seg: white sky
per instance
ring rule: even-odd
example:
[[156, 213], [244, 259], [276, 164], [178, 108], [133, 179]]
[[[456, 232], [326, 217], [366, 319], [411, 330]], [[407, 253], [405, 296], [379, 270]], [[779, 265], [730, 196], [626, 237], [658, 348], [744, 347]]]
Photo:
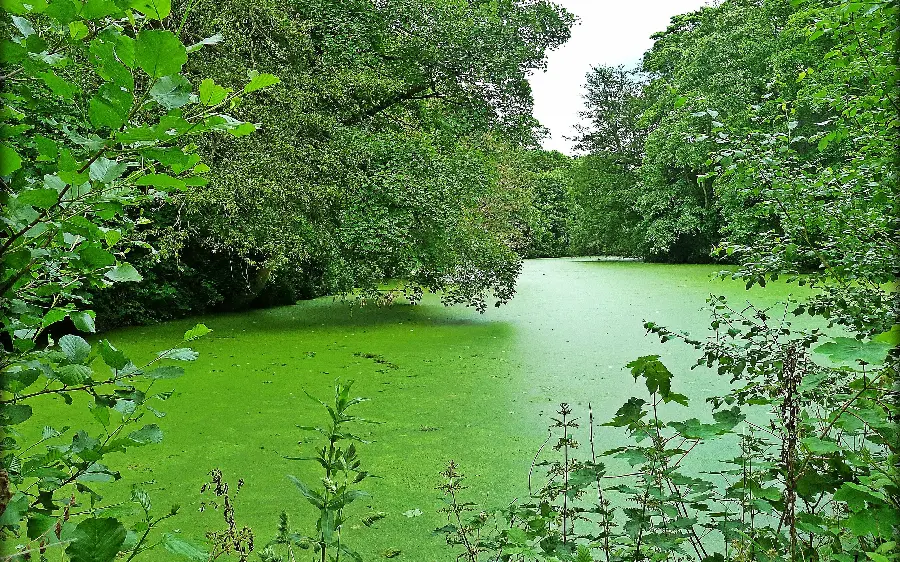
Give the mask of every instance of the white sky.
[[650, 35], [667, 27], [672, 16], [694, 10], [711, 2], [704, 0], [554, 0], [580, 18], [580, 23], [574, 27], [571, 39], [559, 49], [549, 53], [547, 71], [537, 73], [530, 77], [535, 102], [534, 115], [552, 134], [542, 142], [545, 148], [559, 150], [568, 154], [572, 154], [571, 143], [563, 137], [574, 134], [573, 126], [579, 121], [578, 112], [583, 109], [582, 91], [586, 73], [596, 64], [633, 66], [639, 61], [644, 52], [652, 46]]

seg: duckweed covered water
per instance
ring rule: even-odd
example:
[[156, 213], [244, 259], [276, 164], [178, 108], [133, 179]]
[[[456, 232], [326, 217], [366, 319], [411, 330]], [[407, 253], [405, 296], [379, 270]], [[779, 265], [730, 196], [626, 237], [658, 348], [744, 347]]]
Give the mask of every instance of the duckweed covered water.
[[[292, 473], [314, 485], [317, 473], [313, 465], [283, 458], [311, 453], [316, 442], [295, 427], [326, 422], [320, 409], [303, 391], [329, 401], [335, 380], [355, 380], [354, 393], [372, 399], [359, 407], [359, 414], [381, 423], [361, 427], [358, 432], [373, 443], [360, 446], [364, 467], [379, 478], [368, 481], [372, 498], [359, 503], [356, 512], [383, 511], [388, 516], [373, 528], [348, 528], [345, 540], [368, 560], [380, 560], [388, 550], [400, 550], [402, 560], [455, 560], [432, 531], [443, 524], [436, 485], [447, 460], [454, 459], [468, 478], [467, 498], [491, 509], [524, 495], [528, 470], [535, 452], [546, 437], [548, 420], [558, 402], [567, 401], [585, 418], [588, 402], [602, 424], [631, 396], [644, 396], [623, 365], [640, 355], [659, 354], [676, 375], [675, 389], [691, 396], [713, 394], [723, 383], [707, 370], [690, 370], [696, 352], [675, 342], [663, 345], [644, 333], [643, 319], [701, 335], [710, 323], [703, 304], [710, 293], [725, 294], [733, 301], [766, 305], [799, 290], [795, 285], [778, 285], [747, 292], [740, 283], [712, 278], [719, 267], [659, 265], [629, 262], [558, 259], [527, 261], [513, 302], [482, 315], [462, 307], [444, 308], [434, 296], [417, 306], [397, 305], [389, 308], [353, 307], [324, 298], [290, 307], [208, 317], [117, 331], [107, 336], [137, 359], [151, 359], [155, 352], [177, 343], [185, 330], [200, 320], [214, 331], [194, 345], [201, 357], [188, 367], [188, 375], [172, 383], [178, 394], [160, 406], [168, 415], [156, 421], [166, 434], [163, 444], [129, 451], [124, 481], [110, 488], [110, 495], [125, 495], [130, 483], [144, 483], [159, 511], [179, 502], [183, 511], [170, 525], [187, 537], [202, 539], [205, 531], [222, 527], [219, 511], [200, 511], [200, 487], [210, 469], [220, 467], [231, 482], [246, 481], [236, 503], [238, 523], [252, 526], [260, 546], [273, 537], [282, 509], [299, 526], [312, 527], [313, 511], [285, 476]], [[163, 551], [147, 555], [146, 560], [165, 560], [172, 556]], [[53, 408], [46, 415], [69, 415], [71, 409]], [[611, 431], [599, 433], [601, 441], [619, 436]], [[616, 446], [612, 441], [599, 443], [600, 448]]]

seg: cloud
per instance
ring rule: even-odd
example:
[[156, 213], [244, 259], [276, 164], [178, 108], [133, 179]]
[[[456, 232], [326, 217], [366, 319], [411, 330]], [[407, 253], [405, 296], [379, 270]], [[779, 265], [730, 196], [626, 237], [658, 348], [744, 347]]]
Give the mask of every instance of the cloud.
[[580, 18], [580, 24], [575, 27], [569, 42], [549, 54], [547, 71], [534, 73], [530, 78], [535, 100], [535, 115], [542, 124], [549, 128], [552, 136], [544, 140], [543, 147], [572, 154], [571, 143], [563, 138], [574, 134], [573, 126], [579, 121], [578, 112], [583, 109], [582, 90], [586, 73], [596, 64], [633, 66], [638, 63], [644, 52], [652, 46], [650, 35], [667, 27], [672, 16], [691, 11], [709, 4], [711, 0], [554, 0]]

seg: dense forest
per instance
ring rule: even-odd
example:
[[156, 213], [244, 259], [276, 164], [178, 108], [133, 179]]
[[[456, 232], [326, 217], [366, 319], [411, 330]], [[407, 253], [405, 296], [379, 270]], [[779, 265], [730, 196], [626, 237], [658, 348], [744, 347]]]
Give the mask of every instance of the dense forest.
[[[576, 413], [561, 403], [545, 446], [559, 458], [533, 466], [547, 482], [522, 502], [480, 507], [463, 500], [462, 468], [451, 462], [442, 476], [447, 560], [648, 561], [900, 561], [897, 406], [898, 312], [898, 66], [900, 7], [895, 0], [726, 0], [673, 18], [635, 68], [596, 66], [586, 75], [575, 157], [539, 148], [546, 131], [534, 117], [529, 76], [546, 68], [547, 53], [567, 42], [578, 17], [548, 0], [3, 0], [0, 260], [2, 458], [0, 462], [0, 561], [55, 560], [362, 560], [349, 537], [385, 517], [380, 511], [347, 524], [370, 476], [361, 466], [351, 386], [339, 381], [316, 454], [321, 480], [293, 483], [316, 517], [310, 528], [252, 529], [236, 520], [232, 501], [240, 487], [215, 470], [203, 490], [221, 503], [225, 529], [187, 538], [166, 526], [191, 514], [159, 508], [139, 486], [131, 490], [131, 511], [106, 503], [97, 486], [114, 487], [137, 447], [163, 447], [159, 385], [181, 376], [197, 355], [188, 345], [211, 331], [201, 323], [149, 361], [134, 360], [101, 334], [108, 329], [339, 296], [357, 304], [416, 303], [431, 294], [486, 315], [513, 300], [524, 259], [569, 256], [613, 256], [668, 263], [717, 263], [748, 288], [784, 281], [811, 289], [809, 296], [783, 304], [783, 314], [710, 298], [710, 336], [693, 336], [644, 318], [647, 333], [695, 352], [697, 364], [730, 380], [729, 391], [706, 402], [674, 390], [675, 375], [657, 354], [634, 358], [627, 378], [646, 383], [646, 393], [627, 401], [604, 426], [624, 435], [622, 446], [594, 445], [594, 413], [590, 414], [590, 447], [574, 438]], [[681, 461], [712, 439], [726, 443], [732, 469], [688, 471]], [[47, 422], [48, 397], [86, 413]], [[708, 417], [671, 422], [666, 416], [688, 400]], [[622, 458], [633, 470], [611, 474]]]

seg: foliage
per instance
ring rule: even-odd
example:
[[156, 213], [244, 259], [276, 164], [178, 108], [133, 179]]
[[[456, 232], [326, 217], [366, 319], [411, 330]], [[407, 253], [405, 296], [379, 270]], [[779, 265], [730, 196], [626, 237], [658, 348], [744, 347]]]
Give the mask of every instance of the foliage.
[[[314, 461], [324, 470], [319, 489], [311, 487], [296, 477], [288, 476], [305, 500], [316, 508], [319, 514], [314, 535], [307, 535], [291, 532], [286, 513], [282, 513], [278, 534], [265, 548], [262, 554], [263, 559], [269, 562], [295, 560], [294, 549], [310, 550], [314, 562], [339, 561], [342, 556], [358, 562], [362, 560], [359, 554], [350, 548], [344, 539], [344, 525], [347, 519], [345, 509], [356, 500], [369, 495], [357, 486], [371, 475], [366, 471], [362, 470], [355, 443], [366, 443], [362, 438], [350, 432], [348, 425], [373, 422], [348, 413], [350, 409], [367, 400], [359, 397], [350, 398], [352, 382], [336, 385], [334, 401], [331, 405], [314, 398], [329, 415], [328, 427], [299, 426], [301, 430], [319, 433], [326, 442], [312, 457], [286, 457], [291, 460]], [[365, 517], [362, 522], [369, 527], [385, 516], [377, 513]]]
[[[423, 290], [444, 292], [448, 303], [465, 303], [482, 310], [489, 294], [504, 302], [510, 298], [521, 260], [508, 241], [514, 226], [507, 215], [491, 213], [503, 194], [494, 162], [500, 145], [533, 145], [536, 130], [526, 72], [543, 66], [545, 53], [566, 40], [574, 17], [550, 2], [431, 0], [413, 0], [389, 3], [323, 0], [299, 3], [197, 0], [183, 30], [192, 41], [220, 33], [215, 51], [202, 49], [187, 67], [192, 76], [210, 76], [225, 89], [235, 88], [232, 75], [249, 64], [282, 77], [282, 83], [235, 109], [237, 116], [263, 125], [258, 134], [239, 143], [220, 138], [199, 142], [198, 151], [212, 168], [208, 184], [187, 194], [183, 207], [155, 210], [150, 220], [165, 225], [174, 214], [175, 232], [146, 232], [154, 246], [171, 247], [188, 267], [176, 269], [164, 263], [152, 266], [155, 276], [170, 293], [155, 298], [177, 314], [177, 303], [195, 301], [187, 285], [194, 270], [215, 287], [241, 287], [235, 303], [231, 291], [211, 291], [209, 305], [232, 309], [249, 304], [257, 294], [266, 302], [283, 303], [325, 294], [354, 294], [390, 300], [405, 293], [413, 298]], [[378, 294], [389, 280], [402, 286], [390, 295]], [[146, 295], [132, 293], [122, 297], [138, 302]], [[222, 255], [229, 258], [231, 268], [218, 267]]]
[[544, 257], [557, 257], [568, 255], [570, 221], [573, 210], [569, 170], [572, 162], [567, 156], [555, 151], [531, 150], [518, 150], [512, 147], [498, 149], [497, 161], [499, 190], [502, 197], [501, 208], [511, 208], [510, 217], [504, 220], [511, 224], [509, 243], [518, 253], [527, 258]]
[[584, 98], [586, 110], [580, 113], [581, 120], [588, 122], [577, 125], [576, 149], [594, 155], [602, 155], [630, 170], [640, 165], [643, 157], [644, 145], [648, 131], [641, 118], [645, 108], [641, 75], [636, 71], [620, 67], [597, 65], [587, 74]]
[[635, 211], [637, 177], [635, 172], [626, 168], [617, 160], [601, 155], [591, 155], [577, 157], [570, 170], [571, 180], [571, 196], [575, 203], [571, 220], [571, 246], [573, 255], [603, 255], [629, 257], [640, 257], [642, 253], [642, 235], [640, 215]]
[[[595, 428], [590, 414], [590, 459], [576, 460], [577, 443], [572, 432], [578, 427], [564, 403], [551, 428], [559, 432], [553, 448], [562, 458], [546, 463], [547, 483], [534, 495], [535, 503], [484, 513], [466, 523], [458, 514], [478, 508], [457, 500], [460, 477], [454, 465], [444, 473], [451, 501], [449, 511], [456, 521], [441, 529], [450, 544], [463, 544], [466, 560], [478, 560], [481, 553], [503, 560], [574, 560], [597, 553], [605, 560], [812, 560], [895, 559], [900, 555], [892, 538], [898, 524], [896, 498], [900, 483], [893, 463], [897, 457], [896, 404], [881, 399], [894, 385], [897, 363], [885, 360], [890, 345], [876, 342], [854, 346], [844, 342], [820, 345], [815, 351], [854, 361], [846, 366], [823, 366], [812, 361], [810, 349], [823, 335], [792, 330], [787, 319], [771, 318], [766, 310], [734, 311], [722, 300], [712, 300], [714, 335], [701, 342], [650, 323], [646, 327], [664, 340], [682, 340], [704, 352], [697, 365], [711, 365], [735, 384], [727, 394], [710, 399], [713, 420], [668, 421], [661, 413], [665, 403], [688, 406], [688, 397], [673, 391], [673, 373], [655, 356], [642, 357], [628, 364], [635, 378], [644, 380], [650, 399], [630, 398], [604, 426], [624, 430], [630, 442], [594, 454]], [[714, 449], [724, 467], [691, 459]], [[606, 466], [621, 466], [623, 459], [630, 467], [621, 474], [610, 474]]]
[[[129, 503], [109, 506], [92, 488], [93, 483], [118, 481], [121, 473], [106, 464], [133, 448], [161, 442], [162, 431], [146, 417], [166, 415], [155, 407], [172, 392], [154, 390], [160, 380], [180, 377], [184, 370], [169, 361], [191, 361], [198, 355], [187, 347], [167, 349], [145, 364], [137, 364], [106, 339], [93, 343], [66, 331], [95, 332], [96, 314], [88, 308], [91, 293], [101, 288], [142, 280], [139, 272], [125, 260], [139, 238], [134, 234], [142, 220], [132, 212], [137, 206], [162, 201], [206, 182], [205, 171], [192, 141], [215, 132], [244, 137], [256, 127], [220, 112], [238, 103], [241, 95], [277, 78], [253, 73], [243, 89], [213, 102], [204, 95], [210, 83], [201, 84], [198, 95], [181, 72], [189, 53], [203, 45], [184, 46], [175, 32], [168, 3], [55, 1], [34, 3], [4, 2], [3, 86], [2, 217], [0, 307], [4, 336], [0, 414], [4, 425], [0, 517], [4, 546], [11, 549], [8, 559], [25, 559], [51, 551], [75, 561], [108, 562], [121, 555], [127, 561], [160, 544], [174, 553], [197, 551], [175, 535], [154, 532], [160, 522], [176, 514], [178, 507], [154, 514], [147, 492], [136, 487]], [[95, 427], [37, 427], [37, 411], [52, 397], [74, 407], [88, 407]], [[210, 331], [200, 324], [183, 336], [186, 343]]]
[[[801, 309], [844, 325], [862, 337], [888, 331], [898, 318], [898, 301], [888, 285], [896, 280], [900, 246], [896, 236], [898, 187], [895, 149], [900, 126], [897, 99], [884, 93], [896, 91], [897, 76], [890, 30], [895, 30], [899, 10], [895, 3], [877, 4], [864, 11], [861, 4], [841, 3], [833, 7], [807, 3], [791, 22], [794, 33], [805, 35], [814, 54], [824, 52], [821, 61], [812, 61], [800, 71], [788, 77], [793, 96], [775, 90], [753, 112], [754, 126], [746, 134], [727, 127], [721, 132], [722, 146], [714, 154], [715, 168], [710, 173], [723, 191], [744, 201], [744, 212], [735, 216], [728, 227], [729, 237], [719, 250], [738, 257], [743, 267], [737, 275], [751, 285], [782, 276], [820, 289], [819, 294]], [[799, 275], [814, 271], [819, 275]]]

